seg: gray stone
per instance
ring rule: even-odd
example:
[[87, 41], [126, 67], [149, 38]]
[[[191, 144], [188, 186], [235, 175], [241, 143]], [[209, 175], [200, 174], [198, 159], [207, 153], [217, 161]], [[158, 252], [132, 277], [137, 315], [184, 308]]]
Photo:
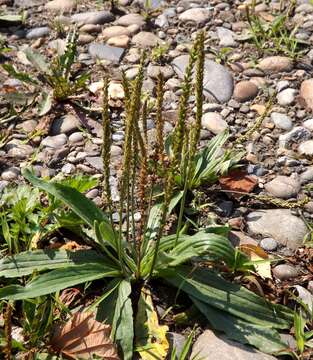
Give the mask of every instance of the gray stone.
[[38, 6], [42, 5], [46, 3], [46, 0], [14, 0], [14, 6], [24, 8], [29, 8]]
[[258, 67], [266, 73], [269, 74], [285, 72], [290, 72], [293, 68], [293, 62], [290, 58], [282, 56], [271, 56], [261, 60], [258, 66]]
[[5, 180], [0, 180], [0, 193], [3, 192], [4, 189], [8, 186], [10, 182]]
[[8, 150], [8, 155], [16, 159], [26, 159], [32, 154], [34, 150], [32, 146], [27, 144], [19, 144], [16, 146], [11, 147], [9, 151]]
[[166, 335], [167, 338], [169, 343], [169, 349], [168, 353], [172, 353], [172, 352], [175, 348], [176, 352], [176, 355], [175, 360], [177, 359], [178, 360], [179, 359], [182, 352], [185, 344], [187, 340], [186, 337], [178, 333], [172, 332], [167, 332]]
[[29, 39], [35, 39], [50, 35], [49, 34], [50, 32], [50, 31], [49, 27], [37, 27], [39, 28], [34, 28], [28, 31], [26, 35], [26, 38]]
[[275, 251], [277, 249], [278, 245], [277, 241], [275, 239], [271, 238], [265, 238], [260, 241], [260, 246], [266, 251]]
[[37, 125], [38, 124], [36, 120], [34, 120], [30, 119], [32, 120], [27, 120], [22, 122], [22, 123], [17, 125], [17, 128], [22, 130], [23, 131], [28, 134], [34, 131]]
[[51, 0], [53, 1], [49, 1], [45, 6], [46, 9], [55, 12], [60, 12], [64, 13], [72, 11], [76, 6], [77, 1], [75, 0]]
[[285, 134], [279, 136], [279, 143], [280, 147], [284, 148], [291, 144], [292, 143], [298, 143], [302, 141], [310, 139], [311, 135], [310, 131], [303, 127], [299, 126], [298, 127], [294, 127], [291, 131]]
[[219, 38], [219, 45], [223, 47], [236, 47], [237, 45], [236, 41], [234, 39], [235, 34], [230, 30], [226, 28], [222, 27], [218, 27], [217, 30], [217, 34]]
[[84, 140], [84, 137], [82, 133], [80, 132], [76, 132], [72, 134], [69, 137], [69, 142], [74, 143], [79, 142]]
[[1, 177], [2, 180], [7, 181], [12, 181], [17, 179], [20, 173], [20, 169], [15, 167], [11, 167], [2, 172]]
[[251, 347], [238, 343], [234, 341], [230, 340], [224, 336], [216, 336], [213, 331], [209, 330], [205, 330], [198, 338], [193, 346], [192, 353], [190, 358], [198, 358], [202, 360], [210, 360], [214, 359], [219, 360], [275, 360], [275, 357], [262, 353], [258, 351]]
[[141, 27], [142, 26], [145, 24], [145, 21], [143, 16], [139, 14], [131, 13], [132, 14], [127, 14], [121, 17], [114, 23], [118, 24], [116, 25], [127, 26], [135, 24]]
[[286, 199], [296, 197], [301, 188], [299, 176], [297, 174], [293, 174], [289, 177], [285, 176], [278, 176], [274, 179], [266, 184], [265, 185], [264, 187], [267, 192], [271, 195], [275, 197]]
[[298, 152], [302, 155], [306, 155], [311, 156], [313, 155], [313, 140], [309, 140], [300, 144], [298, 148]]
[[281, 244], [287, 246], [292, 249], [296, 249], [302, 245], [304, 238], [308, 231], [306, 225], [303, 220], [292, 214], [289, 209], [271, 209], [269, 210], [258, 210], [250, 213], [247, 217], [247, 226], [249, 231], [253, 234], [271, 237]]
[[134, 44], [138, 47], [143, 48], [155, 47], [160, 44], [162, 43], [162, 41], [159, 37], [152, 33], [151, 32], [141, 31], [133, 37], [132, 42]]
[[214, 134], [218, 134], [222, 132], [228, 128], [228, 126], [226, 122], [219, 113], [213, 112], [208, 112], [210, 113], [205, 113], [202, 118], [202, 127], [203, 127], [210, 131]]
[[169, 26], [169, 23], [166, 15], [164, 14], [162, 14], [158, 16], [155, 21], [155, 25], [156, 25], [161, 28], [163, 28]]
[[87, 24], [102, 24], [112, 22], [114, 19], [114, 15], [108, 11], [90, 11], [92, 12], [87, 12], [75, 14], [71, 16], [71, 20], [75, 23], [77, 23], [81, 26]]
[[183, 22], [189, 21], [197, 23], [203, 23], [209, 20], [211, 15], [211, 13], [208, 9], [204, 8], [192, 8], [185, 11], [179, 15], [179, 20]]
[[55, 119], [52, 125], [51, 129], [51, 133], [52, 135], [65, 134], [71, 133], [77, 129], [81, 124], [78, 118], [75, 116], [71, 114], [67, 114], [67, 115], [60, 117], [62, 118]]
[[271, 115], [271, 119], [277, 128], [284, 129], [282, 130], [290, 131], [292, 128], [292, 122], [290, 118], [285, 114], [274, 112]]
[[[206, 58], [204, 66], [204, 79], [203, 83], [204, 87], [204, 95], [221, 103], [229, 101], [233, 93], [234, 84], [233, 83], [233, 78], [230, 72], [223, 66], [211, 60], [207, 59]], [[189, 61], [189, 55], [182, 55], [175, 58], [172, 63], [173, 67], [179, 78], [183, 79], [185, 71]]]
[[92, 57], [101, 59], [102, 60], [108, 60], [117, 63], [119, 63], [124, 53], [125, 49], [97, 43], [91, 43], [89, 47], [89, 53]]
[[303, 125], [304, 127], [311, 131], [313, 131], [313, 119], [309, 119], [305, 121], [304, 120]]
[[302, 185], [303, 184], [313, 181], [313, 166], [312, 166], [308, 168], [300, 175], [300, 179]]
[[61, 147], [67, 143], [67, 136], [64, 134], [58, 134], [60, 135], [50, 136], [49, 136], [45, 138], [41, 141], [41, 146], [55, 148], [59, 148]]
[[71, 174], [75, 172], [75, 166], [72, 164], [68, 163], [64, 165], [61, 169], [61, 171], [65, 174]]
[[291, 88], [288, 88], [284, 90], [277, 94], [277, 100], [279, 104], [283, 106], [290, 105], [294, 103], [297, 92], [296, 90]]
[[164, 79], [166, 80], [170, 78], [174, 75], [174, 72], [171, 66], [169, 65], [162, 66], [156, 65], [154, 65], [150, 63], [148, 66], [147, 71], [148, 76], [149, 76], [154, 79], [157, 79], [160, 73], [162, 74]]
[[286, 280], [297, 277], [299, 275], [297, 269], [290, 265], [286, 264], [281, 264], [274, 267], [272, 271], [274, 276], [280, 280]]
[[99, 171], [103, 171], [103, 161], [102, 157], [98, 157], [97, 156], [93, 157], [87, 157], [85, 158], [86, 162], [94, 168]]

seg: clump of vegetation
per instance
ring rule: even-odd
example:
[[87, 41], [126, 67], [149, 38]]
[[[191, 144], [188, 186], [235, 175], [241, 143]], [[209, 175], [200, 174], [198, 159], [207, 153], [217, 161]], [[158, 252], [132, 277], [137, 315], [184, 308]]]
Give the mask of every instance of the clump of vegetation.
[[29, 93], [12, 92], [1, 95], [12, 105], [25, 105], [24, 109], [36, 104], [38, 108], [38, 116], [46, 115], [51, 109], [54, 103], [62, 103], [66, 102], [73, 103], [76, 96], [85, 88], [90, 76], [87, 72], [77, 76], [73, 70], [77, 54], [77, 32], [74, 28], [68, 35], [64, 53], [55, 57], [49, 64], [40, 53], [35, 52], [30, 48], [26, 48], [25, 53], [27, 58], [40, 74], [35, 78], [27, 73], [17, 71], [13, 65], [5, 62], [2, 66], [8, 73], [11, 76], [32, 87]]
[[[279, 353], [288, 347], [280, 338], [278, 329], [288, 329], [293, 320], [293, 311], [286, 307], [270, 303], [240, 285], [227, 281], [219, 270], [229, 274], [237, 267], [238, 256], [227, 237], [229, 228], [221, 226], [209, 226], [203, 229], [189, 228], [187, 233], [184, 222], [184, 210], [190, 200], [186, 194], [204, 183], [212, 183], [238, 161], [230, 152], [219, 153], [227, 138], [226, 132], [212, 140], [202, 152], [198, 150], [200, 135], [203, 99], [204, 33], [200, 32], [190, 53], [190, 58], [183, 81], [177, 122], [172, 136], [164, 142], [164, 122], [162, 111], [164, 89], [162, 76], [158, 78], [156, 108], [156, 123], [157, 139], [154, 152], [150, 155], [147, 131], [147, 103], [142, 101], [145, 53], [143, 55], [136, 79], [131, 83], [124, 78], [125, 106], [125, 137], [121, 175], [119, 181], [120, 200], [116, 204], [112, 200], [110, 181], [111, 171], [110, 166], [111, 128], [108, 101], [108, 79], [104, 79], [103, 118], [103, 209], [99, 208], [70, 184], [39, 179], [28, 169], [23, 170], [23, 175], [35, 188], [47, 193], [54, 204], [54, 209], [62, 208], [57, 221], [76, 232], [87, 246], [79, 248], [75, 251], [47, 248], [19, 253], [13, 256], [7, 256], [0, 260], [0, 276], [5, 279], [6, 285], [0, 289], [0, 299], [9, 303], [6, 329], [10, 328], [10, 308], [22, 302], [54, 295], [58, 298], [62, 290], [82, 285], [96, 290], [97, 298], [88, 304], [87, 311], [95, 311], [96, 320], [110, 325], [110, 335], [122, 359], [131, 360], [137, 352], [143, 359], [152, 355], [164, 359], [168, 350], [168, 343], [165, 336], [167, 325], [159, 325], [153, 302], [153, 292], [161, 286], [175, 290], [175, 304], [181, 292], [185, 293], [185, 308], [193, 304], [213, 328], [225, 332], [228, 337], [256, 347], [267, 353]], [[28, 352], [46, 352], [64, 355], [67, 350], [48, 346], [48, 338], [40, 347], [33, 342], [26, 345]], [[194, 122], [188, 123], [188, 101], [194, 88], [196, 99], [196, 112]], [[8, 329], [4, 348], [7, 353], [12, 353], [12, 343]], [[172, 213], [177, 214], [177, 221], [169, 221]], [[194, 69], [196, 74], [194, 84], [192, 75]]]

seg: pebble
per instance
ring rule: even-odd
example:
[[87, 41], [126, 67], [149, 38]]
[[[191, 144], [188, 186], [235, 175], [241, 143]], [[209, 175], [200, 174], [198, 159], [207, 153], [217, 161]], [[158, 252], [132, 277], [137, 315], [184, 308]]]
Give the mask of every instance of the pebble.
[[304, 127], [311, 131], [313, 131], [313, 119], [309, 119], [305, 121], [304, 120], [303, 125]]
[[313, 181], [313, 166], [309, 167], [304, 171], [304, 172], [300, 174], [300, 178], [301, 184], [303, 184]]
[[296, 197], [301, 187], [299, 176], [297, 174], [293, 174], [289, 177], [285, 176], [278, 176], [274, 179], [266, 184], [265, 185], [264, 187], [267, 192], [271, 195], [275, 197], [286, 199], [292, 198]]
[[210, 113], [205, 113], [202, 118], [202, 127], [210, 131], [214, 134], [218, 134], [222, 132], [228, 128], [228, 126], [226, 122], [219, 113], [213, 112], [208, 112]]
[[75, 132], [71, 134], [68, 139], [69, 139], [69, 142], [74, 143], [80, 142], [84, 140], [84, 137], [82, 133], [80, 132]]
[[3, 192], [4, 189], [10, 184], [11, 180], [9, 181], [4, 180], [0, 180], [0, 193]]
[[51, 129], [51, 133], [52, 135], [65, 134], [71, 133], [76, 130], [81, 126], [81, 123], [79, 119], [75, 116], [71, 114], [66, 114], [68, 115], [63, 116], [60, 118], [55, 119], [52, 125]]
[[285, 106], [290, 105], [294, 103], [297, 92], [296, 90], [291, 88], [288, 88], [282, 91], [277, 94], [277, 100], [280, 105]]
[[304, 142], [299, 145], [298, 150], [299, 154], [304, 155], [312, 156], [313, 154], [313, 140], [309, 140]]
[[178, 16], [179, 20], [183, 22], [189, 21], [199, 23], [203, 23], [209, 20], [211, 15], [211, 13], [208, 9], [204, 8], [192, 8], [185, 11]]
[[113, 61], [111, 62], [119, 63], [124, 53], [125, 49], [124, 48], [109, 46], [111, 45], [106, 45], [98, 43], [93, 43], [89, 45], [89, 50], [88, 48], [89, 53], [92, 57], [104, 60]]
[[292, 129], [293, 125], [291, 119], [285, 114], [280, 113], [276, 112], [272, 112], [271, 115], [271, 119], [277, 128], [287, 131], [289, 131]]
[[120, 36], [115, 36], [108, 39], [107, 44], [113, 46], [121, 48], [127, 48], [129, 44], [130, 40], [129, 36], [125, 35], [118, 35]]
[[271, 56], [263, 59], [259, 62], [258, 67], [260, 69], [264, 71], [265, 73], [270, 74], [285, 72], [290, 72], [293, 68], [293, 64], [292, 59], [282, 56]]
[[222, 335], [218, 336], [214, 334], [213, 330], [205, 330], [198, 338], [194, 344], [192, 349], [192, 353], [189, 359], [198, 358], [204, 360], [213, 360], [211, 359], [228, 360], [275, 360], [275, 357], [267, 354], [262, 353], [250, 347], [234, 341]]
[[144, 17], [142, 15], [133, 13], [132, 14], [128, 14], [120, 17], [115, 23], [117, 25], [125, 26], [134, 25], [134, 24], [140, 26], [138, 27], [142, 27], [145, 23]]
[[271, 209], [267, 210], [258, 210], [250, 213], [247, 217], [247, 226], [252, 235], [260, 235], [273, 238], [279, 243], [292, 249], [296, 249], [303, 244], [303, 240], [308, 231], [306, 225], [303, 220], [292, 214], [289, 209]]
[[277, 241], [275, 239], [271, 238], [265, 238], [260, 241], [260, 246], [266, 251], [275, 251], [277, 249], [278, 245]]
[[81, 26], [87, 24], [98, 24], [100, 25], [111, 22], [115, 19], [114, 18], [113, 14], [108, 11], [92, 11], [90, 12], [85, 12], [72, 15], [71, 18], [72, 22], [79, 24]]
[[309, 80], [305, 80], [301, 83], [300, 92], [300, 100], [308, 109], [312, 111], [313, 109], [313, 79], [307, 79]]
[[140, 32], [133, 37], [132, 42], [135, 45], [140, 48], [144, 48], [155, 47], [163, 42], [161, 40], [158, 36], [150, 32], [143, 31], [141, 32]]
[[13, 146], [8, 152], [8, 155], [13, 158], [21, 160], [23, 159], [27, 159], [34, 151], [33, 147], [31, 145], [25, 144], [18, 144], [17, 146]]
[[75, 8], [77, 3], [76, 0], [52, 0], [54, 1], [49, 1], [45, 6], [46, 9], [55, 12], [60, 12], [65, 13], [70, 12]]
[[105, 41], [113, 37], [115, 37], [123, 35], [129, 35], [129, 31], [127, 27], [119, 26], [111, 26], [106, 28], [102, 31], [101, 38]]
[[275, 266], [272, 271], [274, 276], [278, 279], [282, 281], [294, 278], [296, 278], [299, 274], [296, 268], [290, 265], [286, 264], [282, 264]]
[[148, 76], [154, 79], [157, 79], [160, 73], [161, 73], [164, 79], [164, 80], [168, 80], [169, 78], [173, 77], [174, 73], [174, 72], [173, 68], [169, 65], [162, 66], [156, 65], [154, 65], [150, 63], [148, 66], [147, 71]]
[[226, 28], [222, 27], [218, 27], [217, 29], [217, 33], [219, 40], [219, 45], [223, 47], [236, 47], [237, 45], [236, 41], [234, 39], [235, 34], [230, 30]]
[[61, 171], [65, 174], [70, 175], [68, 174], [73, 174], [75, 171], [75, 166], [72, 164], [68, 163], [64, 165], [61, 169]]
[[310, 131], [303, 127], [299, 126], [298, 126], [296, 127], [295, 127], [289, 132], [285, 134], [279, 136], [279, 143], [280, 147], [284, 148], [288, 146], [290, 143], [295, 142], [293, 143], [298, 143], [302, 141], [310, 139], [311, 135]]
[[34, 28], [30, 30], [27, 32], [26, 37], [28, 39], [37, 39], [42, 37], [47, 36], [49, 35], [50, 31], [49, 27], [37, 27], [39, 28]]
[[250, 100], [251, 100], [257, 96], [258, 92], [258, 87], [251, 81], [241, 81], [235, 85], [233, 96], [236, 101], [243, 102]]
[[[211, 60], [207, 59], [206, 58], [204, 66], [204, 79], [203, 83], [204, 89], [204, 95], [210, 99], [214, 98], [215, 102], [224, 103], [230, 100], [233, 93], [234, 84], [232, 75], [225, 67]], [[177, 74], [180, 79], [183, 79], [186, 67], [187, 67], [189, 59], [189, 55], [182, 55], [175, 58], [172, 63], [174, 70]]]
[[97, 170], [102, 172], [103, 170], [103, 161], [102, 157], [96, 157], [98, 156], [92, 157], [88, 156], [90, 157], [86, 157], [85, 159], [87, 163]]
[[17, 179], [20, 173], [20, 169], [16, 167], [12, 167], [2, 172], [1, 177], [1, 179], [5, 181], [9, 181], [9, 182]]
[[55, 148], [59, 148], [61, 147], [67, 143], [67, 136], [64, 134], [58, 134], [60, 135], [50, 136], [49, 136], [45, 138], [41, 141], [41, 146]]

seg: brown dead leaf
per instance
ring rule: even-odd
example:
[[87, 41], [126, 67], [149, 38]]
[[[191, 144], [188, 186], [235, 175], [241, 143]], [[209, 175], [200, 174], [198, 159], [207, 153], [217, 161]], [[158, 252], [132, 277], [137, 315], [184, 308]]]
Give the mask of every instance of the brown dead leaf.
[[111, 326], [96, 321], [93, 313], [88, 313], [76, 312], [66, 324], [56, 327], [54, 335], [51, 341], [52, 348], [66, 358], [71, 360], [82, 359], [91, 359], [94, 354], [106, 360], [120, 360], [115, 347], [110, 338]]
[[253, 191], [258, 182], [256, 177], [254, 176], [246, 175], [248, 174], [244, 171], [240, 170], [235, 170], [231, 172], [226, 176], [224, 176], [219, 179], [219, 182], [223, 190], [234, 191], [234, 197], [239, 197], [243, 195], [241, 194], [236, 194], [235, 192], [245, 193], [249, 193]]

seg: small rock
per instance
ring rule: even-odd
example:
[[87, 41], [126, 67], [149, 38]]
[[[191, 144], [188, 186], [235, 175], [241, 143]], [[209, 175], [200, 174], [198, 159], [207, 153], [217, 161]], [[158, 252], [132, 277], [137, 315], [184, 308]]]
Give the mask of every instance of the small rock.
[[73, 174], [75, 171], [75, 166], [72, 164], [68, 163], [64, 165], [61, 169], [61, 171], [65, 174]]
[[32, 154], [34, 150], [33, 147], [27, 144], [18, 144], [17, 146], [13, 146], [8, 152], [8, 155], [16, 159], [26, 159]]
[[97, 43], [91, 43], [89, 47], [89, 52], [92, 57], [101, 59], [102, 60], [108, 60], [117, 63], [119, 63], [123, 55], [125, 50], [124, 48], [114, 47]]
[[80, 132], [76, 132], [72, 134], [69, 137], [69, 142], [74, 143], [79, 142], [84, 140], [84, 137], [82, 133]]
[[250, 213], [247, 217], [247, 223], [248, 229], [252, 234], [265, 236], [266, 237], [271, 237], [281, 244], [287, 246], [291, 249], [296, 249], [302, 245], [305, 236], [308, 230], [305, 223], [299, 218], [291, 213], [290, 209], [270, 209], [268, 210], [258, 210]]
[[213, 359], [224, 360], [275, 360], [275, 357], [260, 352], [249, 346], [247, 346], [229, 339], [225, 336], [216, 336], [212, 330], [205, 330], [198, 338], [193, 346], [191, 355], [190, 359], [194, 358], [198, 358], [202, 360], [211, 360]]
[[20, 173], [20, 171], [19, 169], [15, 167], [12, 167], [2, 172], [1, 177], [1, 179], [5, 181], [9, 181], [9, 182], [17, 179]]
[[79, 45], [83, 45], [91, 43], [95, 39], [94, 36], [93, 36], [89, 34], [86, 34], [82, 33], [84, 34], [79, 34], [78, 40], [77, 41]]
[[128, 28], [121, 26], [111, 26], [106, 28], [102, 31], [101, 38], [105, 41], [113, 37], [115, 37], [123, 35], [129, 35], [129, 32]]
[[49, 147], [54, 148], [59, 148], [66, 144], [67, 142], [67, 136], [64, 134], [58, 134], [60, 135], [50, 136], [49, 136], [45, 138], [41, 141], [41, 146]]
[[204, 8], [192, 8], [185, 11], [179, 15], [179, 20], [184, 22], [189, 21], [197, 23], [203, 23], [209, 20], [211, 15], [211, 13], [208, 9]]
[[127, 26], [135, 24], [141, 27], [145, 24], [145, 21], [143, 16], [139, 14], [131, 13], [133, 14], [128, 14], [121, 17], [114, 23], [118, 24], [116, 25]]
[[293, 63], [291, 59], [287, 57], [281, 56], [273, 56], [262, 59], [258, 65], [258, 67], [266, 73], [269, 74], [279, 73], [284, 72], [288, 72], [292, 70], [293, 68]]
[[127, 48], [130, 41], [130, 38], [126, 35], [118, 35], [120, 36], [115, 36], [110, 38], [107, 42], [108, 45], [117, 47], [122, 48]]
[[69, 115], [62, 116], [61, 118], [55, 119], [52, 125], [51, 129], [51, 133], [52, 135], [65, 134], [71, 133], [77, 129], [81, 124], [78, 118], [71, 114], [67, 114]]
[[71, 17], [72, 22], [77, 23], [81, 26], [87, 24], [97, 24], [102, 25], [100, 24], [108, 23], [114, 20], [114, 18], [113, 14], [108, 11], [90, 11], [92, 12], [87, 12], [75, 14]]
[[278, 176], [274, 179], [266, 184], [265, 185], [264, 187], [267, 192], [271, 195], [275, 197], [286, 199], [296, 197], [301, 187], [299, 178], [297, 174], [294, 174], [289, 177], [285, 176]]
[[241, 81], [235, 85], [234, 92], [233, 97], [234, 95], [234, 99], [240, 102], [244, 102], [253, 99], [258, 93], [258, 87], [251, 81]]
[[27, 32], [26, 37], [28, 39], [37, 39], [42, 37], [47, 36], [49, 35], [50, 31], [49, 27], [37, 27], [39, 28], [34, 28], [30, 30]]
[[303, 127], [299, 126], [294, 128], [289, 132], [285, 134], [279, 136], [279, 143], [280, 147], [284, 148], [291, 143], [298, 143], [304, 140], [306, 140], [310, 139], [311, 135], [310, 131]]
[[79, 28], [80, 32], [87, 33], [97, 33], [101, 32], [102, 28], [99, 24], [86, 24]]
[[93, 189], [91, 190], [86, 193], [86, 197], [90, 199], [92, 199], [96, 198], [99, 194], [99, 190], [97, 189]]
[[186, 337], [178, 333], [172, 332], [167, 332], [166, 335], [167, 338], [169, 343], [169, 352], [167, 353], [172, 353], [172, 352], [175, 347], [176, 352], [176, 356], [174, 359], [174, 360], [179, 359], [182, 352], [184, 348], [184, 346], [187, 340]]
[[113, 99], [116, 100], [120, 99], [124, 99], [125, 96], [124, 89], [121, 83], [117, 83], [117, 82], [112, 81], [109, 83], [108, 90], [108, 95], [109, 99]]
[[305, 121], [304, 120], [303, 125], [304, 127], [311, 131], [313, 131], [313, 119], [309, 119]]
[[277, 128], [289, 131], [292, 129], [292, 122], [289, 117], [285, 114], [274, 112], [272, 113], [271, 114], [271, 119]]
[[311, 156], [313, 155], [313, 140], [309, 140], [300, 144], [298, 148], [298, 152], [302, 155], [306, 155]]
[[312, 111], [313, 109], [313, 79], [307, 79], [309, 80], [305, 80], [301, 83], [300, 92], [300, 101], [302, 101], [307, 108]]
[[260, 246], [266, 251], [275, 251], [277, 249], [278, 245], [277, 241], [275, 239], [271, 238], [265, 238], [260, 241]]
[[28, 120], [24, 121], [20, 124], [17, 125], [17, 128], [22, 130], [23, 131], [28, 134], [34, 131], [37, 125], [38, 124], [36, 120]]
[[303, 184], [313, 181], [313, 166], [312, 166], [308, 168], [300, 175], [300, 179], [302, 185]]
[[282, 265], [277, 265], [272, 271], [274, 276], [278, 279], [282, 281], [297, 277], [299, 275], [297, 269], [290, 265], [286, 264], [280, 264]]
[[103, 170], [103, 161], [102, 157], [86, 157], [85, 159], [87, 163], [97, 170], [102, 172]]
[[0, 180], [0, 193], [3, 192], [4, 189], [10, 184], [11, 180], [9, 181], [4, 180]]
[[133, 44], [140, 48], [145, 48], [154, 47], [162, 43], [161, 39], [160, 39], [154, 34], [150, 32], [142, 31], [135, 35], [132, 40]]
[[150, 63], [148, 66], [147, 71], [148, 76], [149, 76], [154, 79], [157, 79], [160, 73], [161, 73], [164, 79], [166, 80], [174, 76], [174, 72], [171, 66], [169, 65], [162, 66], [156, 65], [154, 65]]
[[223, 27], [218, 27], [217, 30], [217, 34], [219, 38], [219, 45], [223, 47], [236, 47], [237, 45], [236, 41], [234, 39], [234, 35], [233, 31]]
[[202, 127], [203, 127], [210, 131], [214, 134], [218, 134], [222, 132], [228, 128], [228, 126], [226, 122], [219, 113], [214, 112], [211, 112], [204, 114], [202, 118]]
[[278, 103], [282, 106], [290, 105], [294, 103], [296, 94], [297, 92], [296, 90], [291, 88], [288, 88], [284, 90], [277, 94], [277, 99]]
[[63, 12], [61, 13], [71, 12], [76, 6], [76, 0], [52, 0], [54, 1], [49, 1], [45, 6], [46, 9], [55, 12]]

